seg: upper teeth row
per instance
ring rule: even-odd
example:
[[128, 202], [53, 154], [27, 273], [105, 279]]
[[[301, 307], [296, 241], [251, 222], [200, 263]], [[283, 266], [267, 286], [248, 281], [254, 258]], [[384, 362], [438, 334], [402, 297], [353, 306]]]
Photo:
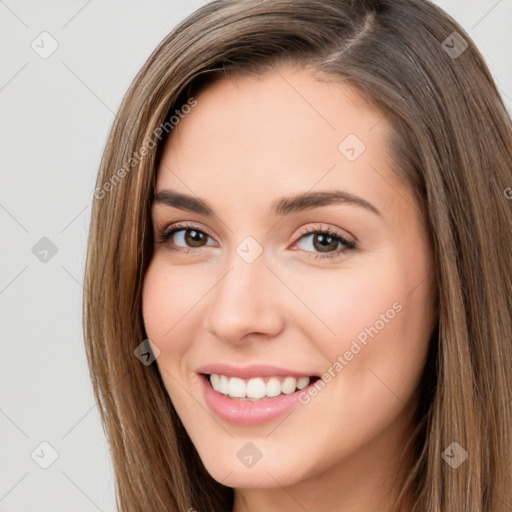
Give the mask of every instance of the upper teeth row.
[[236, 377], [228, 377], [224, 375], [210, 374], [210, 381], [213, 388], [217, 391], [223, 394], [232, 397], [243, 398], [245, 397], [255, 399], [265, 397], [275, 397], [282, 393], [289, 394], [306, 387], [310, 381], [310, 377], [304, 377], [296, 378], [291, 376], [287, 377], [281, 382], [278, 377], [270, 377], [267, 382], [260, 378], [252, 378], [248, 380], [244, 380]]

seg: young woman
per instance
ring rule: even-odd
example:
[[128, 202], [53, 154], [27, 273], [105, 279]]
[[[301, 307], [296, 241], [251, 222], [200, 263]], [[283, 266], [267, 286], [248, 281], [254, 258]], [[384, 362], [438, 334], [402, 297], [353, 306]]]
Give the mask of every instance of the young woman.
[[487, 67], [467, 33], [441, 9], [425, 0], [216, 0], [196, 11], [161, 42], [134, 80], [120, 108], [101, 162], [91, 222], [84, 302], [86, 347], [94, 388], [113, 455], [119, 511], [312, 512], [504, 512], [512, 509], [512, 123]]

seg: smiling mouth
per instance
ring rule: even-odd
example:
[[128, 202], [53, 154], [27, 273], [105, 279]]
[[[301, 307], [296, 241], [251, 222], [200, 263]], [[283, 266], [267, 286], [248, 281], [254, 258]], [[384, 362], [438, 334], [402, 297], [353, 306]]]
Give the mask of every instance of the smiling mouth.
[[250, 401], [259, 401], [270, 400], [279, 396], [292, 394], [303, 389], [317, 381], [320, 377], [316, 376], [304, 377], [283, 376], [257, 377], [249, 379], [244, 379], [218, 374], [201, 374], [201, 376], [207, 380], [209, 384], [214, 390], [228, 398], [235, 400]]

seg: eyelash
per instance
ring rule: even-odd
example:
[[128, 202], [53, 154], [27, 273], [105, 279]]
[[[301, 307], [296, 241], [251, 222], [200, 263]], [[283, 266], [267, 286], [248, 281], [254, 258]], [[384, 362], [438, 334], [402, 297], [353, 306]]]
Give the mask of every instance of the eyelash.
[[[319, 253], [309, 253], [313, 256], [308, 256], [308, 259], [323, 260], [335, 257], [339, 257], [346, 252], [356, 248], [355, 242], [350, 241], [338, 232], [328, 227], [326, 228], [316, 228], [318, 229], [305, 228], [299, 232], [298, 240], [310, 234], [319, 234], [326, 235], [335, 239], [342, 243], [345, 247], [341, 249], [328, 253], [323, 254]], [[211, 238], [206, 232], [191, 224], [185, 222], [173, 225], [169, 228], [158, 232], [158, 239], [156, 243], [163, 244], [167, 244], [174, 233], [184, 230], [193, 230], [201, 233]], [[192, 252], [202, 253], [202, 248], [190, 248], [186, 249], [169, 243], [169, 248], [174, 251], [185, 254]]]

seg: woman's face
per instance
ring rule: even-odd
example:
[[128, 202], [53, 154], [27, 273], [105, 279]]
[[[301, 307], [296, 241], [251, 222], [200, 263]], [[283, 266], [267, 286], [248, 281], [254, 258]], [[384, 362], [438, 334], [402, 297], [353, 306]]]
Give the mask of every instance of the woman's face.
[[[334, 481], [347, 488], [363, 481], [374, 488], [393, 475], [390, 470], [404, 446], [404, 433], [409, 425], [435, 319], [433, 261], [429, 240], [411, 193], [395, 178], [385, 138], [390, 127], [383, 115], [365, 104], [345, 86], [318, 81], [309, 70], [282, 67], [257, 78], [220, 79], [197, 96], [197, 104], [173, 129], [159, 166], [152, 214], [155, 239], [154, 254], [143, 283], [143, 314], [147, 337], [160, 349], [156, 362], [172, 402], [209, 473], [225, 485], [238, 488], [278, 488], [309, 484], [320, 493], [318, 482]], [[161, 234], [179, 228], [164, 241]]]

